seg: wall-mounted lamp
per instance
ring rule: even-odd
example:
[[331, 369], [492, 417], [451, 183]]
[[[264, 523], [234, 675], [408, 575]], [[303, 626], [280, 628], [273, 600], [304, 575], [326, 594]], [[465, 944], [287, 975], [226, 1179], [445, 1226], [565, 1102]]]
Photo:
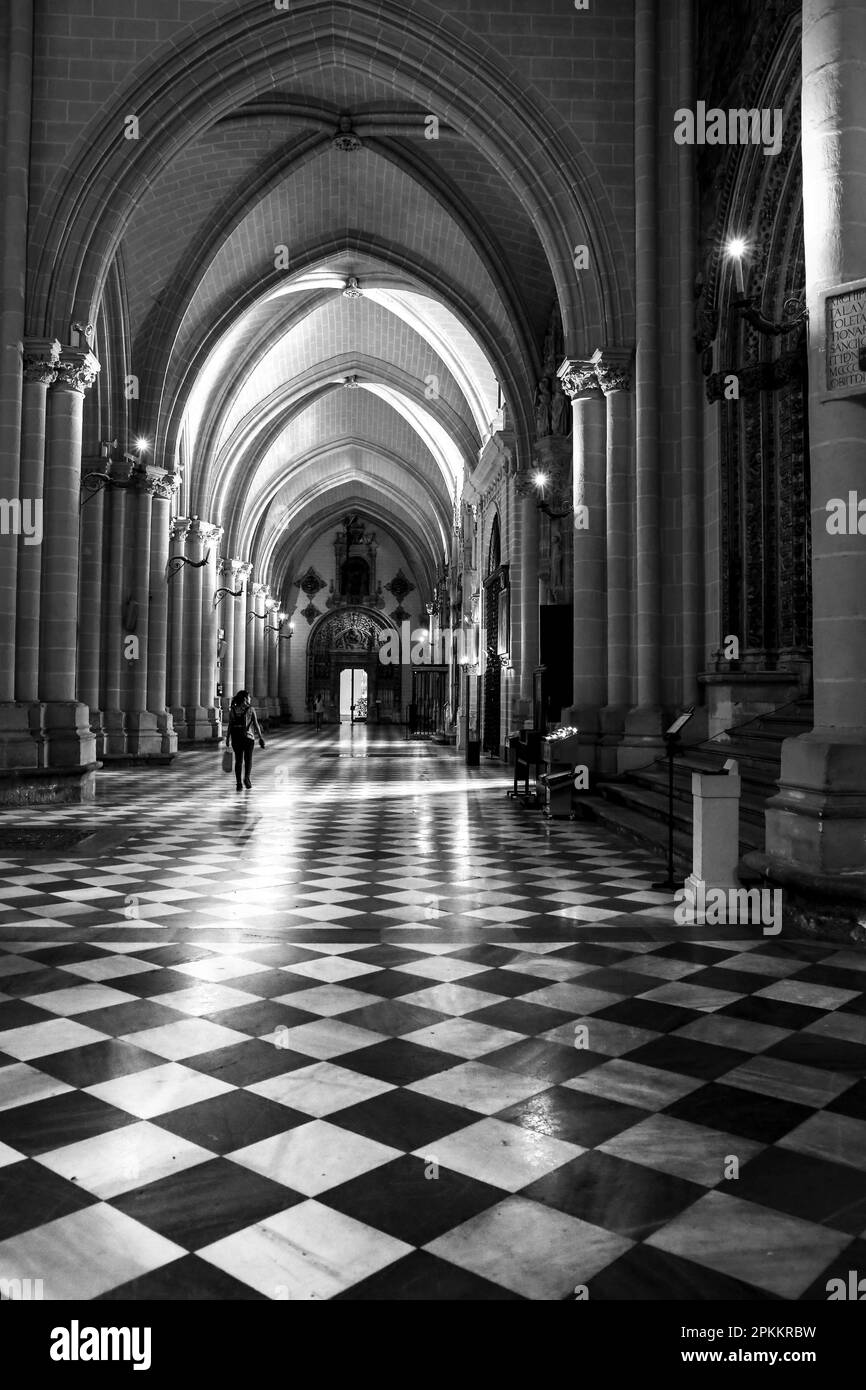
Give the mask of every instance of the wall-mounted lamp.
[[552, 519], [561, 518], [570, 514], [573, 510], [572, 505], [556, 508], [544, 498], [544, 489], [550, 481], [549, 475], [540, 470], [536, 470], [532, 475], [532, 482], [539, 493], [538, 508]]
[[765, 336], [781, 336], [794, 332], [809, 320], [808, 309], [802, 299], [790, 297], [783, 302], [783, 311], [786, 316], [781, 322], [775, 323], [764, 315], [758, 307], [758, 296], [745, 294], [743, 260], [749, 244], [741, 237], [729, 239], [726, 249], [728, 256], [733, 261], [736, 292], [734, 307], [746, 323]]
[[224, 587], [216, 590], [214, 595], [213, 608], [216, 609], [224, 600], [226, 596], [239, 597], [243, 595], [243, 587], [236, 592]]

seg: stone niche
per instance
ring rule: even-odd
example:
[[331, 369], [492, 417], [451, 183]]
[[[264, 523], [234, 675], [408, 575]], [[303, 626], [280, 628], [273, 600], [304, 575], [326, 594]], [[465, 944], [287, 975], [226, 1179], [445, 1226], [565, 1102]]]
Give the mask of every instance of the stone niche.
[[363, 517], [358, 514], [347, 515], [334, 537], [335, 576], [331, 582], [327, 606], [332, 609], [350, 605], [382, 609], [385, 605], [382, 585], [377, 575], [378, 542], [375, 531], [369, 530]]

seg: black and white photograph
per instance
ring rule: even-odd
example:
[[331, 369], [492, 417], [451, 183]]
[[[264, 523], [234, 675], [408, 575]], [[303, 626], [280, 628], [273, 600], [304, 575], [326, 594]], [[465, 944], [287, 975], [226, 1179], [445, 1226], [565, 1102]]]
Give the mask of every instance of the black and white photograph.
[[[192, 1342], [219, 1358], [213, 1304], [239, 1336], [247, 1303], [564, 1303], [563, 1335], [646, 1374], [709, 1363], [831, 1366], [866, 1288], [866, 3], [850, 0], [2, 0], [0, 39], [0, 1295], [7, 1334], [29, 1325], [24, 1364], [61, 1379], [99, 1361], [156, 1375], [204, 1372]], [[263, 1338], [300, 1331], [295, 1313], [258, 1310]]]

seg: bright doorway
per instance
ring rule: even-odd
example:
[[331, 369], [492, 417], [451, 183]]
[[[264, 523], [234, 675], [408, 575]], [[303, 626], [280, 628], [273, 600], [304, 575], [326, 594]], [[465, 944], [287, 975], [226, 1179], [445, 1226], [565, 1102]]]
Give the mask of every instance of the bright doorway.
[[367, 672], [363, 668], [345, 668], [340, 675], [340, 723], [366, 721], [367, 711], [368, 687]]

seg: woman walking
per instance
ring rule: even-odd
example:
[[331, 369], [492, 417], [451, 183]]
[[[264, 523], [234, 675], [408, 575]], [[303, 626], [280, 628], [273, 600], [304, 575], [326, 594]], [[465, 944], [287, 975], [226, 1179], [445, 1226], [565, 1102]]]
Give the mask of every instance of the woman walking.
[[227, 747], [231, 746], [235, 756], [235, 770], [237, 791], [241, 789], [243, 776], [243, 785], [247, 788], [251, 787], [251, 770], [254, 745], [257, 738], [262, 750], [265, 745], [256, 713], [252, 705], [251, 697], [247, 691], [239, 690], [230, 704], [226, 743]]

